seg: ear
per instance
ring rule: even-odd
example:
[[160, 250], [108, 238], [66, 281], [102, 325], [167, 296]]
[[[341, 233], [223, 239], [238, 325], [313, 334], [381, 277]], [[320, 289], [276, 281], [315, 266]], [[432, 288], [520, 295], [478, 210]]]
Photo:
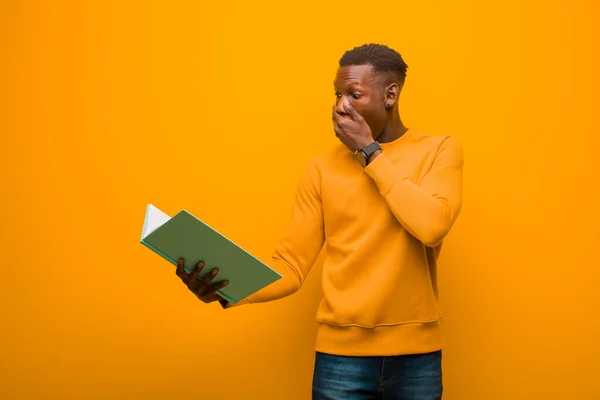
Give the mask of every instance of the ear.
[[387, 106], [387, 104], [391, 105], [387, 108], [390, 108], [398, 101], [399, 97], [403, 84], [401, 82], [399, 86], [397, 83], [392, 83], [385, 88], [384, 97], [384, 101]]

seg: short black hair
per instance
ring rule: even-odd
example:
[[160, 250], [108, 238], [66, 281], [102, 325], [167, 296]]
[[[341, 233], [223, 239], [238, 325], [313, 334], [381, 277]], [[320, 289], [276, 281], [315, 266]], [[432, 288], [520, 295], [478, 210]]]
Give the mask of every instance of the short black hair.
[[404, 83], [408, 66], [398, 52], [388, 46], [380, 44], [368, 43], [349, 50], [344, 53], [339, 62], [339, 67], [365, 65], [371, 65], [376, 73], [394, 72], [399, 79]]

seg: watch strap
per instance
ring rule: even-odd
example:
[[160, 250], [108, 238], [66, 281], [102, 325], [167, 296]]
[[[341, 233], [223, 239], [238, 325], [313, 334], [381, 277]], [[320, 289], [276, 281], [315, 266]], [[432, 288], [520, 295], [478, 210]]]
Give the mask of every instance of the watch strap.
[[382, 150], [380, 145], [376, 140], [365, 147], [364, 149], [360, 150], [360, 152], [363, 156], [365, 160], [365, 165], [368, 164], [370, 156], [374, 153], [379, 150]]

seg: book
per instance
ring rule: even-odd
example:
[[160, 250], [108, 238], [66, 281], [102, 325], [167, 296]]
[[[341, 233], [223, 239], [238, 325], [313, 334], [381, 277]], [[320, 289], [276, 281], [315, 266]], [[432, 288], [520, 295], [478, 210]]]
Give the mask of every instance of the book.
[[199, 261], [204, 261], [204, 267], [198, 277], [199, 280], [211, 272], [213, 268], [218, 268], [219, 272], [214, 279], [215, 283], [226, 279], [229, 283], [215, 293], [234, 305], [246, 297], [283, 277], [279, 273], [219, 232], [184, 209], [178, 212], [175, 216], [171, 217], [153, 205], [148, 203], [146, 211], [140, 242], [145, 246], [172, 264], [177, 265], [180, 258], [184, 258], [184, 270], [189, 274]]

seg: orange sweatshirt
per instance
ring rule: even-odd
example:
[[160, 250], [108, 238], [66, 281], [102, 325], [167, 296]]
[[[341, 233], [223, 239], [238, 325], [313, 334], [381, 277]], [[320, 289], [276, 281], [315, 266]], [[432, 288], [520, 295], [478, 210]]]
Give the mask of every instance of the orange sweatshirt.
[[463, 152], [457, 140], [450, 136], [440, 137], [423, 134], [411, 128], [401, 137], [393, 142], [382, 144], [382, 152], [364, 168], [354, 159], [354, 155], [341, 144], [332, 151], [314, 158], [309, 164], [299, 184], [289, 228], [275, 249], [271, 266], [282, 274], [283, 278], [239, 302], [236, 306], [275, 300], [290, 295], [300, 289], [324, 244], [325, 254], [322, 276], [323, 297], [317, 312], [318, 325], [316, 350], [330, 354], [364, 356], [423, 353], [442, 349], [436, 270], [442, 241], [456, 220], [462, 205], [462, 184]]

